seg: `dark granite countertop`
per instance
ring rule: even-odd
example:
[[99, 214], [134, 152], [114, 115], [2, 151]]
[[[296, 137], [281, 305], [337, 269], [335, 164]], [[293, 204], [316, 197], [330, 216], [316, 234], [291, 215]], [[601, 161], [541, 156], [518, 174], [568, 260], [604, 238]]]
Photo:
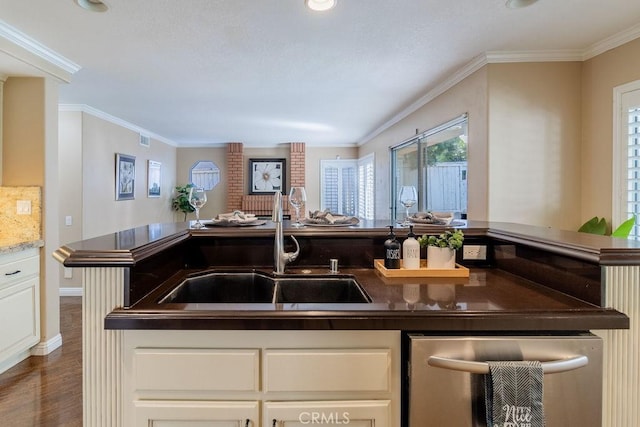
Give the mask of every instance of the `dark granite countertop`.
[[[178, 273], [155, 291], [130, 308], [115, 310], [106, 317], [105, 326], [111, 329], [338, 329], [346, 330], [385, 329], [432, 331], [511, 331], [581, 331], [595, 329], [613, 329], [628, 328], [629, 319], [619, 312], [593, 305], [497, 269], [486, 268], [472, 269], [469, 278], [387, 279], [374, 269], [361, 268], [357, 269], [342, 269], [339, 273], [354, 275], [371, 298], [372, 303], [320, 304], [273, 304], [263, 303], [241, 304], [158, 304], [157, 302], [188, 275], [187, 271]], [[294, 269], [293, 274], [326, 274], [326, 270], [304, 269], [304, 273]]]
[[[275, 231], [274, 224], [267, 219], [266, 224], [253, 227], [206, 227], [202, 229], [189, 228], [190, 222], [153, 224], [64, 245], [54, 253], [54, 257], [68, 267], [105, 266], [133, 266], [139, 261], [177, 242], [191, 238], [203, 238], [237, 236], [247, 236], [264, 237], [273, 236]], [[640, 265], [640, 243], [630, 240], [520, 224], [477, 221], [465, 221], [463, 225], [455, 227], [464, 230], [466, 236], [484, 236], [511, 242], [519, 242], [551, 252], [567, 255], [603, 265]], [[365, 220], [356, 225], [348, 227], [315, 227], [293, 228], [289, 226], [290, 221], [284, 220], [284, 234], [305, 237], [382, 237], [387, 235], [390, 222], [382, 220], [376, 221]], [[416, 234], [432, 234], [442, 232], [446, 227], [416, 226], [414, 230]], [[408, 229], [396, 227], [395, 232], [400, 237], [405, 237]]]
[[[492, 266], [471, 265], [470, 279], [390, 280], [382, 277], [371, 265], [375, 250], [341, 268], [341, 273], [354, 275], [372, 299], [371, 304], [174, 304], [158, 305], [156, 300], [187, 275], [199, 269], [220, 268], [215, 260], [223, 253], [236, 252], [242, 254], [256, 242], [264, 253], [244, 265], [270, 272], [268, 262], [272, 249], [267, 248], [274, 234], [274, 224], [268, 220], [264, 225], [252, 227], [208, 227], [201, 229], [189, 228], [189, 223], [154, 224], [62, 246], [53, 256], [67, 267], [123, 267], [142, 272], [165, 270], [160, 284], [140, 278], [146, 288], [129, 289], [135, 294], [127, 308], [115, 308], [104, 320], [107, 329], [366, 329], [373, 330], [382, 329], [477, 333], [503, 331], [515, 332], [576, 331], [629, 328], [629, 319], [623, 313], [594, 304], [600, 294], [599, 271], [601, 266], [640, 265], [640, 244], [627, 240], [518, 224], [468, 221], [461, 226], [468, 238], [524, 247], [596, 269], [595, 279], [572, 281], [573, 272], [560, 271], [560, 286], [544, 286], [525, 271], [516, 275]], [[389, 221], [363, 221], [352, 227], [308, 227], [294, 229], [285, 221], [285, 236], [292, 234], [307, 242], [322, 241], [322, 244], [307, 246], [308, 255], [325, 257], [336, 248], [335, 240], [350, 239], [362, 245], [351, 249], [369, 248], [367, 241], [384, 239], [388, 232]], [[184, 248], [195, 249], [203, 265], [184, 270], [174, 258], [183, 256]], [[418, 234], [434, 234], [443, 231], [444, 227], [417, 227], [413, 230]], [[549, 260], [543, 259], [527, 271], [540, 270], [543, 276]], [[294, 264], [289, 269], [316, 269], [320, 267]], [[402, 239], [409, 230], [396, 227], [396, 234]], [[597, 288], [594, 298], [583, 296]], [[585, 292], [572, 292], [581, 286]], [[236, 239], [242, 246], [234, 247]]]

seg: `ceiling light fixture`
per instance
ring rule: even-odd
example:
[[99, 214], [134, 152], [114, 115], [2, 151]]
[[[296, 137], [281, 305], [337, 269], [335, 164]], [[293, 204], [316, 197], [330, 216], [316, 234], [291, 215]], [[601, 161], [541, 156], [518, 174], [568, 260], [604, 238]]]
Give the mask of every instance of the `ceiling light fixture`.
[[305, 3], [308, 8], [315, 11], [326, 11], [331, 9], [336, 6], [337, 0], [305, 0]]
[[108, 6], [100, 0], [74, 0], [76, 4], [85, 9], [90, 11], [97, 12], [104, 12], [108, 10]]
[[507, 0], [505, 5], [509, 8], [513, 9], [522, 8], [526, 7], [538, 1], [536, 0]]

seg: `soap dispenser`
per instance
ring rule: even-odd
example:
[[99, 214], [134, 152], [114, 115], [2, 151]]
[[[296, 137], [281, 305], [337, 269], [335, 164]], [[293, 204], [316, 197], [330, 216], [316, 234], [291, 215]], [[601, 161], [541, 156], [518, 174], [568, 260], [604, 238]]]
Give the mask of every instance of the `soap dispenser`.
[[384, 243], [384, 250], [385, 254], [384, 263], [385, 268], [390, 269], [400, 269], [401, 251], [401, 246], [396, 237], [393, 231], [393, 226], [389, 226], [390, 232], [387, 239]]
[[417, 241], [413, 232], [413, 226], [409, 225], [410, 229], [406, 239], [402, 245], [402, 259], [403, 267], [407, 269], [420, 269], [420, 245], [418, 241]]

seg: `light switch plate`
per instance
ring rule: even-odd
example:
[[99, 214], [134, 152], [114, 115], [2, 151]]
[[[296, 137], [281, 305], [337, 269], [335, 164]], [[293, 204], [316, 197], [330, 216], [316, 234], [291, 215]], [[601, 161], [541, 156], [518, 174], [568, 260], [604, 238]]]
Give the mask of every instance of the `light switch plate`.
[[17, 200], [16, 205], [16, 210], [18, 215], [30, 215], [32, 212], [31, 205], [31, 201], [29, 200]]

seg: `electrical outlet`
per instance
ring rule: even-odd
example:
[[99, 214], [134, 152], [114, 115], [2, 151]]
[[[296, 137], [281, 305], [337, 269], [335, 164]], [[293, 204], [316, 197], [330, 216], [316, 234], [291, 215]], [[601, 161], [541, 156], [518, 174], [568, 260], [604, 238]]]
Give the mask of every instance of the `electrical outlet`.
[[29, 200], [17, 200], [16, 205], [16, 211], [18, 215], [30, 215], [32, 212], [31, 205], [31, 201]]
[[71, 226], [73, 223], [72, 216], [68, 215], [69, 216], [65, 216], [65, 225], [67, 226]]
[[463, 245], [463, 260], [486, 260], [486, 245]]
[[67, 267], [64, 267], [64, 278], [71, 279], [73, 275], [72, 273], [72, 269]]

